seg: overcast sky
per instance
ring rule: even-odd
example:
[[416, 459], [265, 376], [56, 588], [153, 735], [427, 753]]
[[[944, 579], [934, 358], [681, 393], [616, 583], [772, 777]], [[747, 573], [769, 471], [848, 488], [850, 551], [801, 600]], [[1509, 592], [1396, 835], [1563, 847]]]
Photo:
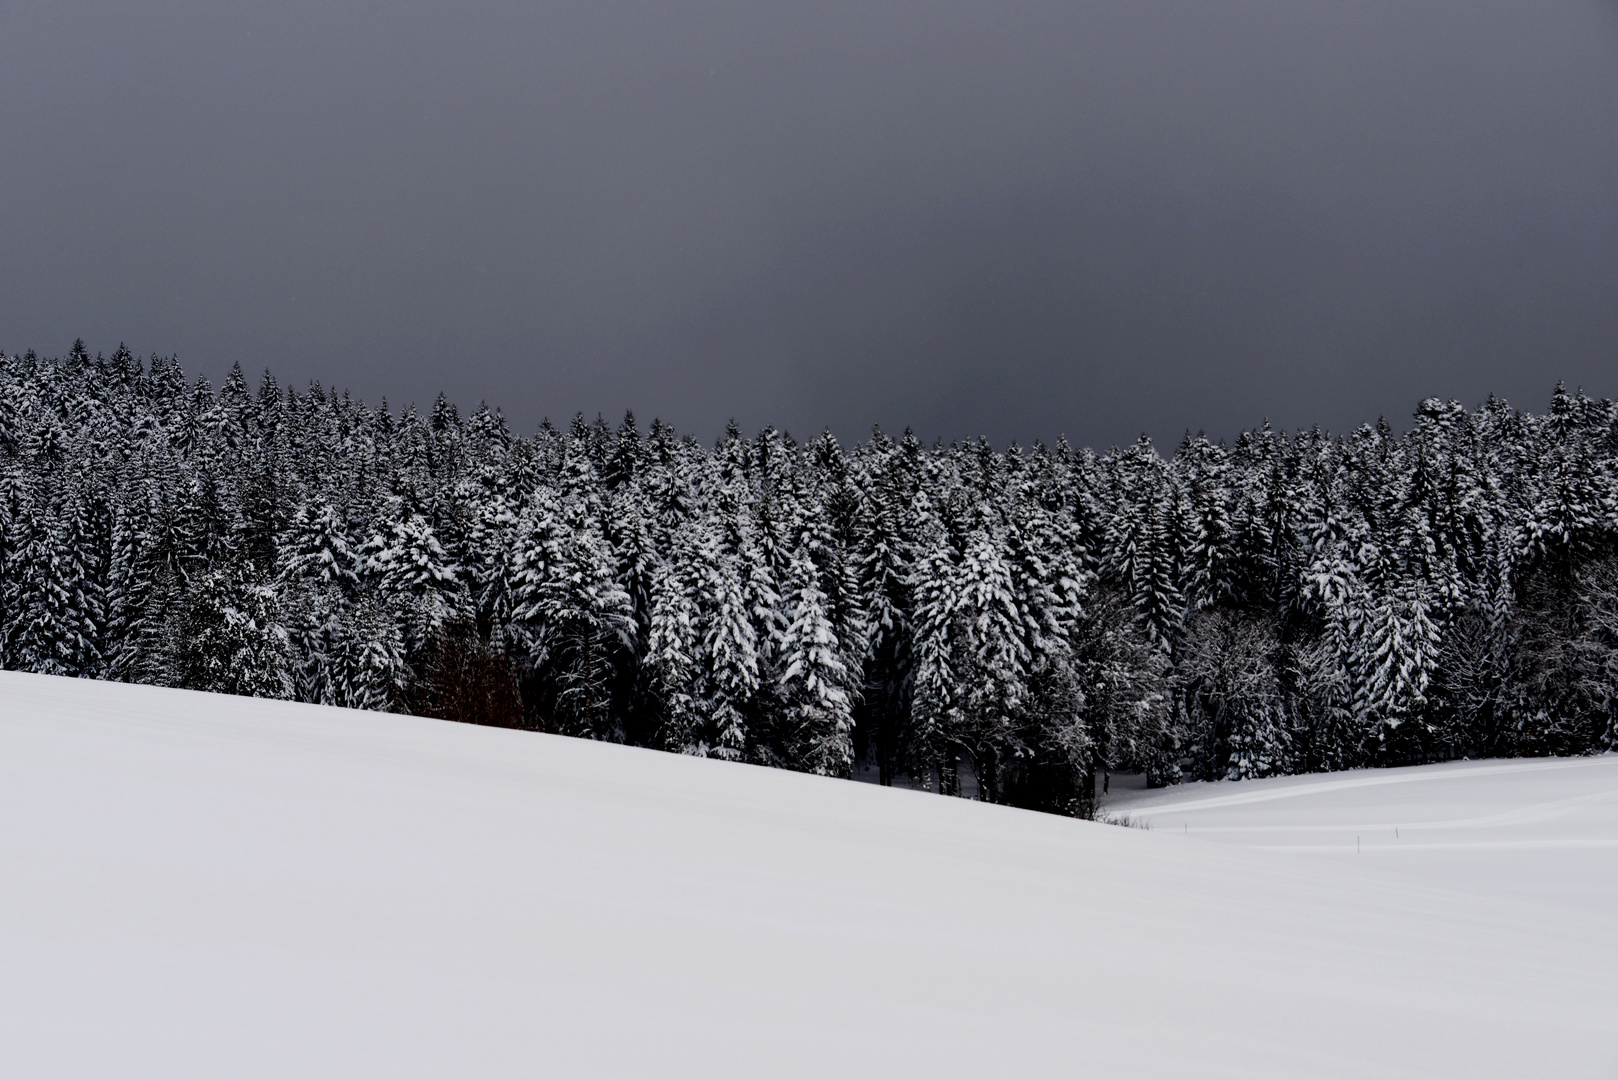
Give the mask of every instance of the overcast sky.
[[373, 401], [488, 400], [526, 432], [544, 415], [659, 416], [708, 440], [730, 419], [861, 439], [873, 423], [930, 437], [1055, 438], [1102, 446], [1149, 431], [1164, 445], [1191, 427], [1225, 438], [1260, 421], [1340, 430], [1385, 413], [1400, 424], [1426, 394], [1477, 401], [1492, 391], [1540, 410], [1557, 378], [1618, 397], [1618, 4], [1593, 0], [1371, 2], [1367, 0], [1025, 0], [739, 0], [183, 3], [152, 0], [0, 0], [0, 351], [62, 353], [81, 335], [93, 350], [178, 353], [188, 371], [216, 378], [234, 361], [300, 385], [315, 377]]

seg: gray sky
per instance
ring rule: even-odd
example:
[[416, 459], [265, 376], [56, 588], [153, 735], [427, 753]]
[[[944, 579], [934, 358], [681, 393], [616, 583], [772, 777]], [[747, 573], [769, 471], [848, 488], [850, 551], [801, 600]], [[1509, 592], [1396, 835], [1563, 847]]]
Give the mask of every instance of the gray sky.
[[1539, 410], [1557, 378], [1618, 397], [1618, 4], [1588, 0], [1508, 2], [813, 0], [213, 3], [0, 0], [0, 350], [62, 353], [78, 335], [95, 350], [177, 351], [188, 371], [216, 378], [234, 361], [300, 384], [314, 377], [376, 399], [497, 403], [524, 432], [542, 417], [633, 410], [711, 439], [728, 419], [862, 438], [873, 422], [922, 434], [1107, 444], [1147, 431], [1169, 445], [1189, 426], [1224, 438], [1267, 417], [1285, 427], [1404, 417], [1429, 393], [1473, 403], [1492, 391]]

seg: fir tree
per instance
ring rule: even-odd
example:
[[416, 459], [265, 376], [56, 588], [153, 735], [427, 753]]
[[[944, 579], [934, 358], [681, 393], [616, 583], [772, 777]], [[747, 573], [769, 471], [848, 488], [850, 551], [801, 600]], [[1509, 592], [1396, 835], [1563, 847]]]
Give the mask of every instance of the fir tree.
[[186, 604], [175, 651], [174, 668], [177, 684], [192, 689], [254, 697], [291, 698], [294, 694], [291, 646], [281, 619], [277, 590], [250, 569], [224, 568], [205, 575], [196, 584]]
[[799, 759], [804, 769], [823, 775], [846, 776], [853, 766], [851, 669], [827, 609], [827, 600], [818, 583], [819, 572], [805, 552], [799, 554], [792, 563], [792, 614], [782, 643], [783, 693], [792, 726], [800, 744]]

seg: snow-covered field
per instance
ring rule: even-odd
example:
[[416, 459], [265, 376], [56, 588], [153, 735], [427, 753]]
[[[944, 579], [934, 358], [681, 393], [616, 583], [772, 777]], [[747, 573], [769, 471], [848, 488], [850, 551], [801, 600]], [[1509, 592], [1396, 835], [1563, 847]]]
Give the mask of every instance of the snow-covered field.
[[1613, 1077], [1618, 1069], [1618, 758], [1486, 763], [1115, 794], [1114, 808], [1152, 821], [1151, 831], [1095, 825], [957, 800], [551, 737], [276, 703], [0, 672], [0, 1072], [13, 1077], [1089, 1076]]
[[1483, 761], [1220, 784], [1190, 784], [1153, 792], [1115, 789], [1107, 810], [1151, 828], [1288, 856], [1307, 856], [1349, 869], [1367, 868], [1415, 884], [1531, 903], [1563, 919], [1592, 920], [1618, 916], [1618, 753], [1593, 758]]

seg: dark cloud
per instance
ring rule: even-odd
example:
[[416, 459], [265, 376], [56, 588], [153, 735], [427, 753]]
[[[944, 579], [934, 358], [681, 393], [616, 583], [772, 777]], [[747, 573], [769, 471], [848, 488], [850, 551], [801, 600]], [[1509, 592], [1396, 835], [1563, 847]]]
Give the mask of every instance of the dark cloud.
[[1330, 0], [1207, 3], [699, 2], [182, 4], [0, 1], [0, 349], [60, 352], [78, 335], [98, 349], [178, 350], [188, 368], [216, 375], [231, 363], [349, 386], [368, 399], [488, 398], [526, 429], [541, 417], [635, 409], [711, 437], [728, 418], [860, 437], [874, 421], [927, 434], [1112, 443], [1147, 429], [1168, 442], [1189, 426], [1224, 436], [1258, 420], [1343, 427], [1436, 394], [1474, 401], [1492, 390], [1538, 408], [1557, 378], [1618, 396], [1618, 22], [1611, 4], [1340, 3]]

